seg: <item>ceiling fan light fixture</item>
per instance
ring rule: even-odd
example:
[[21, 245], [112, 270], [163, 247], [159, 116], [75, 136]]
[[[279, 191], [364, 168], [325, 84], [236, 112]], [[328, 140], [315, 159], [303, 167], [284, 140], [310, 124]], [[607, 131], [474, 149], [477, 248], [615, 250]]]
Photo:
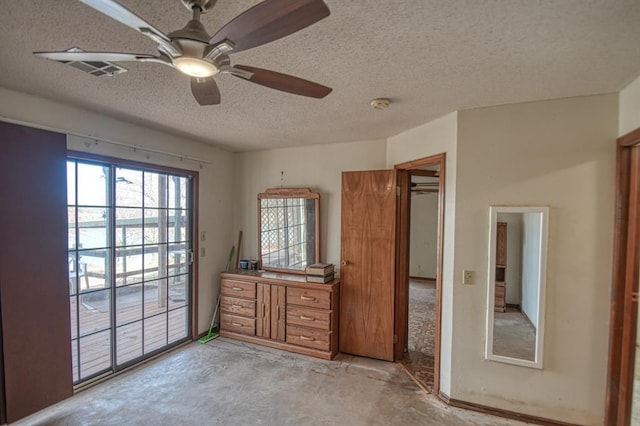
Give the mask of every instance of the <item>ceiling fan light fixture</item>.
[[185, 56], [174, 59], [174, 64], [177, 69], [188, 76], [201, 78], [210, 77], [216, 74], [218, 70], [216, 66], [209, 62], [198, 58], [188, 57], [183, 57]]

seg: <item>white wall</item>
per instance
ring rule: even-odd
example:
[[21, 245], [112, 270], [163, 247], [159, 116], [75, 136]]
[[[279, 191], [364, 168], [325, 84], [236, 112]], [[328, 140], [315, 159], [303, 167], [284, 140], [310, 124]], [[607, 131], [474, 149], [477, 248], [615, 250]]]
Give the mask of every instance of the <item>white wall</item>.
[[118, 142], [138, 145], [210, 161], [212, 163], [201, 167], [196, 163], [155, 153], [135, 152], [130, 148], [120, 147], [76, 136], [67, 136], [68, 149], [105, 155], [120, 158], [198, 171], [200, 180], [199, 203], [199, 230], [207, 233], [206, 241], [199, 244], [206, 249], [206, 257], [200, 257], [198, 270], [199, 282], [198, 331], [203, 332], [208, 328], [219, 286], [218, 273], [224, 268], [233, 239], [232, 228], [233, 223], [232, 204], [232, 154], [208, 145], [129, 123], [113, 119], [60, 103], [0, 88], [0, 119], [22, 122], [59, 131], [93, 136]]
[[522, 265], [522, 310], [532, 323], [537, 330], [538, 328], [538, 296], [540, 281], [540, 253], [542, 217], [540, 213], [522, 213], [523, 222]]
[[640, 127], [640, 76], [626, 86], [619, 94], [619, 111], [618, 132], [618, 136], [624, 135]]
[[320, 193], [321, 261], [332, 263], [339, 267], [340, 262], [341, 194], [341, 171], [385, 169], [385, 140], [374, 140], [338, 144], [316, 145], [302, 147], [257, 151], [235, 154], [234, 169], [234, 187], [235, 234], [242, 230], [243, 236], [241, 257], [246, 258], [257, 259], [257, 195], [267, 188], [278, 187], [306, 187]]
[[455, 243], [455, 277], [460, 276], [463, 269], [477, 270], [477, 277], [487, 277], [488, 206], [493, 205], [550, 205], [544, 360], [544, 369], [538, 370], [484, 360], [487, 280], [478, 280], [477, 285], [463, 286], [456, 280], [453, 295], [454, 299], [451, 398], [522, 413], [579, 424], [598, 425], [603, 423], [606, 382], [609, 313], [614, 209], [615, 139], [617, 134], [618, 100], [616, 93], [459, 111]]
[[410, 276], [428, 278], [436, 278], [437, 251], [438, 196], [438, 193], [430, 193], [418, 194], [414, 193], [411, 197], [410, 248]]
[[453, 294], [454, 278], [453, 271], [455, 227], [457, 151], [456, 149], [458, 112], [455, 112], [387, 139], [387, 167], [391, 168], [400, 163], [439, 154], [446, 153], [445, 170], [440, 171], [445, 178], [444, 235], [444, 245], [442, 279], [442, 295], [441, 314], [442, 318], [440, 360], [440, 385], [442, 394], [449, 395], [451, 390], [451, 356], [453, 333]]

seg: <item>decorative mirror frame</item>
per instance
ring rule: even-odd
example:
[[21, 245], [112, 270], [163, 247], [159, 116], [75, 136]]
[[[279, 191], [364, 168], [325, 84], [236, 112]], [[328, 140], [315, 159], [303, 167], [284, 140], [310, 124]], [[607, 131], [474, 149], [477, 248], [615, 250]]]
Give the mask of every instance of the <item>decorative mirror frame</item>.
[[262, 228], [261, 224], [262, 220], [261, 205], [263, 199], [298, 198], [310, 199], [315, 200], [315, 259], [308, 259], [309, 264], [320, 262], [320, 194], [312, 191], [308, 188], [267, 188], [264, 193], [258, 194], [257, 205], [258, 226], [257, 230], [258, 238], [258, 260], [260, 269], [277, 272], [282, 272], [298, 274], [306, 274], [305, 269], [276, 268], [262, 265]]
[[[543, 357], [545, 310], [546, 276], [547, 257], [548, 223], [549, 208], [545, 206], [489, 206], [489, 239], [487, 309], [485, 359], [489, 360], [538, 369], [543, 369]], [[537, 300], [538, 304], [538, 325], [536, 332], [534, 361], [493, 354], [494, 328], [494, 318], [496, 266], [496, 253], [498, 213], [541, 213], [540, 226], [539, 275]]]

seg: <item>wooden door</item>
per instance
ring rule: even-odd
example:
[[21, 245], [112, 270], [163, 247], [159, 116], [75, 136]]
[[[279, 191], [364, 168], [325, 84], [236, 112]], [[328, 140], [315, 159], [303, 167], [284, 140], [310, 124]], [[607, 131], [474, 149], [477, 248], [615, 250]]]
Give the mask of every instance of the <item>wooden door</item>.
[[270, 337], [272, 340], [285, 341], [285, 319], [286, 287], [277, 285], [271, 285], [271, 333]]
[[10, 423], [60, 401], [72, 395], [71, 346], [67, 244], [66, 135], [0, 122], [0, 229], [0, 290], [4, 384], [3, 388], [6, 405], [5, 420]]
[[346, 172], [342, 174], [341, 276], [340, 333], [339, 345], [341, 352], [385, 360], [393, 361], [394, 337], [394, 289], [395, 267], [395, 226], [396, 198], [395, 173], [391, 170], [376, 171]]
[[257, 291], [256, 334], [257, 337], [270, 338], [271, 334], [271, 286], [268, 284], [257, 283]]

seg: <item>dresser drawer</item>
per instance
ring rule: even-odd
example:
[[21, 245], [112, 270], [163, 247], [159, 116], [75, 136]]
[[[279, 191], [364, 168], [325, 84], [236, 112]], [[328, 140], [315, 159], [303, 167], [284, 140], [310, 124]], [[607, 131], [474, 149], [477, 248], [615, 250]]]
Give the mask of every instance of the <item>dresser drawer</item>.
[[331, 312], [324, 310], [317, 310], [289, 305], [287, 308], [286, 323], [290, 326], [295, 325], [330, 331], [330, 320]]
[[254, 318], [249, 318], [227, 314], [225, 313], [221, 313], [221, 329], [232, 332], [253, 336], [255, 335], [255, 331], [256, 321]]
[[328, 351], [330, 347], [330, 332], [288, 325], [287, 324], [286, 333], [286, 339], [287, 343], [303, 346], [316, 349]]
[[292, 287], [287, 287], [287, 304], [297, 305], [322, 309], [331, 309], [331, 302], [330, 293], [325, 291], [303, 289]]
[[252, 282], [237, 281], [225, 279], [223, 279], [221, 283], [221, 295], [226, 296], [238, 297], [248, 299], [256, 299], [256, 284]]
[[250, 317], [256, 317], [256, 301], [226, 296], [222, 296], [220, 304], [221, 313], [225, 313]]

